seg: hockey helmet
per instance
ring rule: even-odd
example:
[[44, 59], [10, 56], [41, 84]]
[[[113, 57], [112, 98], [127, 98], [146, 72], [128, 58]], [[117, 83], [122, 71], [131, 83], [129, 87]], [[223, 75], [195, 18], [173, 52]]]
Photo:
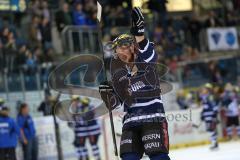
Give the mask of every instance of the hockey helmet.
[[227, 91], [233, 91], [234, 89], [233, 85], [230, 83], [228, 83], [226, 84], [224, 89]]
[[90, 99], [87, 97], [85, 97], [81, 99], [81, 103], [87, 105], [90, 103]]
[[71, 97], [72, 101], [79, 100], [80, 100], [80, 99], [79, 95], [74, 95]]
[[113, 41], [112, 48], [115, 49], [118, 47], [126, 46], [127, 47], [133, 44], [135, 44], [135, 40], [133, 36], [127, 34], [123, 34], [119, 36]]
[[207, 83], [203, 86], [208, 89], [213, 89], [213, 85], [211, 83]]

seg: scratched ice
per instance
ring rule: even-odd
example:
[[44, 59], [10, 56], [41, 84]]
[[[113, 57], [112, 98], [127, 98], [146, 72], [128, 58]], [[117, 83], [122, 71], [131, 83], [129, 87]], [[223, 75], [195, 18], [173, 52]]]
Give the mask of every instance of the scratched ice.
[[[224, 143], [220, 143], [220, 145], [219, 150], [215, 151], [211, 151], [209, 150], [209, 146], [205, 145], [207, 146], [194, 147], [183, 149], [174, 150], [170, 151], [170, 156], [171, 160], [240, 160], [240, 153], [239, 155], [240, 149], [240, 141], [238, 140], [239, 141]], [[143, 160], [150, 160], [147, 158], [143, 158]]]
[[175, 150], [170, 152], [170, 156], [172, 160], [240, 160], [240, 153], [239, 155], [240, 149], [240, 141], [235, 141], [237, 142], [220, 143], [219, 150], [215, 151], [211, 151], [209, 150], [209, 146], [195, 147], [184, 149]]

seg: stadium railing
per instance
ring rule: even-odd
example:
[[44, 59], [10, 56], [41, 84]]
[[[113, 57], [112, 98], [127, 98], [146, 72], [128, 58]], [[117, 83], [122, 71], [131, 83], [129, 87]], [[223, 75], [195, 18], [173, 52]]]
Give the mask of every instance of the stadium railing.
[[101, 31], [99, 31], [97, 27], [93, 26], [94, 27], [84, 26], [66, 26], [62, 32], [61, 34], [63, 47], [64, 47], [64, 52], [67, 54], [87, 54], [100, 53], [101, 43], [100, 45], [101, 41], [98, 40], [101, 39]]

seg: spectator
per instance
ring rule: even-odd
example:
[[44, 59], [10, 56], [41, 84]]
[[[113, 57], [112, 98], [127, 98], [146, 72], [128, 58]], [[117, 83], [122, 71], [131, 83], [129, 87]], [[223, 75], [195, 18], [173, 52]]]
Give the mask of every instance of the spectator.
[[233, 5], [235, 10], [238, 11], [239, 14], [240, 6], [240, 0], [233, 0], [234, 5]]
[[57, 27], [59, 32], [61, 33], [61, 32], [64, 28], [65, 26], [73, 24], [72, 23], [72, 18], [71, 14], [69, 10], [69, 5], [66, 3], [64, 3], [61, 10], [56, 13], [56, 21]]
[[88, 19], [88, 23], [87, 21], [88, 26], [93, 26], [94, 27], [95, 26], [96, 28], [97, 24], [97, 12], [93, 12]]
[[148, 7], [152, 10], [156, 12], [155, 17], [156, 15], [156, 19], [155, 23], [158, 24], [160, 23], [163, 27], [165, 30], [167, 26], [167, 11], [166, 4], [169, 2], [166, 0], [152, 0], [148, 2]]
[[169, 26], [166, 33], [166, 51], [165, 51], [167, 56], [171, 57], [176, 55], [180, 55], [181, 53], [181, 47], [182, 46], [178, 45], [178, 43], [180, 39], [177, 34], [172, 27]]
[[53, 55], [54, 53], [53, 48], [49, 48], [44, 52], [46, 53], [42, 56], [41, 63], [42, 63], [41, 68], [42, 77], [44, 82], [47, 82], [48, 80], [48, 76], [50, 72], [52, 65], [53, 60], [54, 62]]
[[14, 36], [13, 32], [9, 32], [7, 39], [6, 48], [15, 50], [16, 48], [16, 40]]
[[43, 113], [44, 116], [47, 116], [52, 115], [53, 111], [52, 110], [54, 100], [52, 96], [46, 91], [45, 92], [45, 97], [44, 102], [43, 100], [38, 108], [38, 111]]
[[216, 15], [214, 11], [210, 11], [209, 14], [209, 15], [205, 23], [205, 27], [209, 28], [210, 27], [217, 27], [221, 26], [221, 23], [218, 17], [216, 17]]
[[16, 155], [15, 151], [17, 144], [17, 138], [20, 134], [19, 132], [19, 128], [14, 120], [15, 119], [10, 118], [9, 115], [9, 111], [8, 107], [4, 106], [4, 105], [1, 101], [0, 108], [0, 159], [3, 160], [16, 160]]
[[77, 3], [75, 7], [75, 10], [73, 12], [73, 24], [76, 25], [87, 25], [87, 20], [86, 15], [83, 10], [83, 5], [81, 3]]
[[34, 74], [36, 72], [37, 66], [37, 60], [36, 56], [29, 51], [27, 54], [26, 65], [27, 69], [27, 73], [30, 74]]
[[188, 29], [190, 33], [191, 40], [190, 41], [190, 45], [193, 49], [197, 49], [200, 50], [200, 42], [199, 38], [201, 29], [201, 24], [199, 20], [197, 19], [195, 15], [194, 14], [189, 22]]
[[23, 149], [24, 160], [37, 160], [38, 158], [38, 142], [37, 140], [35, 126], [32, 118], [30, 114], [29, 113], [29, 108], [27, 104], [26, 103], [22, 103], [20, 107], [19, 113], [17, 117], [17, 121], [20, 128], [21, 138], [21, 142]]
[[73, 6], [75, 4], [80, 2], [81, 4], [82, 2], [82, 0], [65, 0], [65, 2], [71, 6]]
[[33, 52], [33, 55], [35, 60], [37, 64], [42, 64], [44, 61], [44, 56], [43, 51], [41, 47], [36, 47]]
[[15, 69], [19, 70], [19, 69], [23, 67], [23, 66], [26, 62], [27, 56], [27, 47], [26, 45], [22, 45], [21, 47], [20, 45], [19, 52], [17, 52], [17, 54], [15, 58], [14, 63], [15, 65], [13, 66], [17, 67]]
[[223, 82], [223, 78], [221, 74], [221, 70], [220, 72], [218, 65], [217, 67], [217, 62], [213, 61], [209, 63], [208, 66], [209, 71], [210, 75], [209, 78], [210, 76], [210, 81], [211, 83], [222, 84]]
[[0, 37], [0, 73], [4, 68], [4, 58], [3, 49], [2, 51], [3, 45]]
[[236, 18], [231, 14], [233, 13], [227, 13], [226, 22], [225, 21], [227, 27], [228, 26], [236, 26], [237, 24]]
[[44, 17], [46, 18], [43, 18], [40, 25], [40, 29], [42, 40], [42, 45], [44, 48], [48, 48], [51, 47], [52, 36], [51, 35], [51, 26], [48, 18]]
[[38, 16], [34, 16], [32, 19], [32, 21], [30, 25], [30, 35], [29, 35], [31, 43], [33, 48], [39, 46], [41, 46], [42, 38], [42, 37], [39, 27], [40, 22], [40, 18]]
[[119, 26], [128, 26], [129, 24], [129, 22], [127, 16], [128, 18], [127, 14], [128, 15], [126, 10], [123, 10], [125, 9], [121, 6], [117, 6], [117, 8], [112, 10], [115, 14], [114, 18], [115, 20], [115, 21], [114, 25]]
[[[34, 66], [38, 65], [36, 64], [41, 64], [47, 61], [45, 60], [50, 58], [48, 58], [50, 55], [50, 53], [45, 53], [44, 55], [42, 48], [40, 47], [36, 47], [33, 51], [33, 55], [29, 50], [27, 54], [27, 59], [29, 59], [29, 63], [31, 67], [31, 64], [35, 64]], [[48, 50], [52, 49], [50, 48], [49, 47], [46, 51], [48, 52]]]
[[161, 63], [163, 62], [160, 62], [166, 58], [164, 56], [163, 53], [164, 52], [162, 46], [158, 45], [156, 45], [155, 48], [155, 50], [158, 55], [158, 62]]
[[46, 56], [45, 54], [44, 62], [53, 62], [54, 60], [53, 55], [54, 57], [54, 52], [53, 48], [48, 48], [46, 51]]
[[36, 16], [42, 16], [42, 10], [40, 8], [40, 1], [38, 0], [34, 0], [32, 3], [30, 10], [31, 12], [30, 11], [31, 15]]
[[5, 27], [2, 32], [1, 39], [3, 45], [6, 45], [8, 40], [8, 36], [10, 32], [9, 28], [7, 27]]
[[172, 57], [168, 65], [170, 70], [169, 70], [171, 74], [173, 74], [175, 77], [177, 75], [178, 63], [178, 57], [177, 56], [173, 56], [173, 59]]
[[48, 4], [47, 0], [44, 0], [42, 3], [42, 7], [41, 5], [42, 9], [42, 16], [44, 19], [48, 19], [49, 22], [50, 20], [50, 12], [48, 8]]
[[164, 37], [164, 35], [163, 28], [159, 25], [155, 28], [154, 33], [154, 42], [158, 45], [163, 45]]
[[95, 12], [97, 12], [97, 5], [96, 5], [94, 0], [85, 0], [84, 10], [85, 10], [87, 14], [91, 15]]
[[0, 51], [3, 47], [3, 44], [0, 36]]

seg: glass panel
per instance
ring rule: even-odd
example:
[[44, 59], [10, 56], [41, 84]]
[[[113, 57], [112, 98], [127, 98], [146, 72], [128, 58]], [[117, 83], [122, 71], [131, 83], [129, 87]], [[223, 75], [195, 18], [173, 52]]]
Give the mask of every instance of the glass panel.
[[20, 91], [22, 90], [21, 79], [20, 74], [18, 73], [9, 73], [7, 77], [9, 92], [13, 92]]
[[5, 87], [3, 86], [5, 86], [4, 77], [3, 73], [0, 73], [0, 92], [4, 92], [5, 91]]
[[36, 74], [32, 73], [30, 74], [26, 74], [24, 75], [24, 79], [25, 87], [26, 91], [32, 91], [37, 90], [37, 83]]

